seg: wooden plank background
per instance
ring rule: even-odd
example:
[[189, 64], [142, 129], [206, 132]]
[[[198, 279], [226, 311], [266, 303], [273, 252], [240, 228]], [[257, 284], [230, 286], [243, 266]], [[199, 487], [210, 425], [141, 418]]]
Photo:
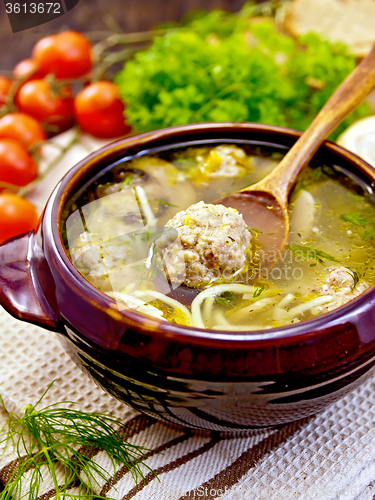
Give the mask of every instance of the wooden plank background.
[[235, 12], [240, 10], [245, 1], [241, 0], [80, 0], [79, 4], [64, 16], [40, 26], [17, 33], [12, 33], [8, 18], [6, 14], [3, 0], [0, 0], [0, 70], [11, 70], [18, 61], [30, 56], [32, 46], [42, 35], [65, 28], [78, 30], [82, 32], [108, 30], [108, 24], [117, 24], [122, 31], [129, 32], [149, 30], [154, 26], [165, 21], [177, 21], [188, 11], [194, 9], [211, 9], [218, 8]]

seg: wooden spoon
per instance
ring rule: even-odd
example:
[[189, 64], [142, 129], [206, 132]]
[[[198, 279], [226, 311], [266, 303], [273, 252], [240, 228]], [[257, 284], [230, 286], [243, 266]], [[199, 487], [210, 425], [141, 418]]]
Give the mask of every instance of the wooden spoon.
[[214, 203], [236, 208], [242, 215], [248, 227], [258, 228], [263, 232], [258, 236], [262, 247], [260, 264], [271, 268], [280, 258], [285, 248], [289, 234], [289, 223], [288, 200], [290, 192], [298, 175], [311, 159], [330, 132], [352, 111], [357, 107], [370, 92], [375, 85], [375, 44], [370, 53], [343, 82], [337, 89], [307, 129], [272, 172], [262, 180], [239, 191], [214, 202]]

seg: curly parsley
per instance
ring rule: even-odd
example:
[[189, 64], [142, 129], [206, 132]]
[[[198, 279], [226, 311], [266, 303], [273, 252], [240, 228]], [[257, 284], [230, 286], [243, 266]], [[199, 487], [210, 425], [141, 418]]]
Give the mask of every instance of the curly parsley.
[[[212, 11], [177, 29], [170, 28], [165, 36], [155, 38], [150, 47], [135, 54], [134, 58], [126, 62], [124, 68], [114, 77], [126, 106], [126, 116], [134, 131], [147, 131], [170, 126], [196, 122], [219, 121], [238, 122], [249, 121], [289, 127], [304, 130], [339, 84], [355, 67], [355, 57], [349, 54], [346, 47], [340, 44], [332, 44], [319, 38], [317, 34], [311, 33], [296, 40], [277, 32], [272, 22], [266, 20], [252, 24], [240, 12], [236, 23], [234, 14], [216, 13]], [[335, 131], [335, 137], [356, 118], [370, 114], [369, 105], [363, 104]], [[220, 24], [226, 29], [219, 30]]]

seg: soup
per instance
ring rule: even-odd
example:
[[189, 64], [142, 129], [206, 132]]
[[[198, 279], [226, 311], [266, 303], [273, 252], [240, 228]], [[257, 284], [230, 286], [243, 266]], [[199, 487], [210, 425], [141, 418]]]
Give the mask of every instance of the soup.
[[71, 199], [63, 211], [62, 232], [67, 252], [78, 271], [93, 285], [117, 301], [119, 309], [131, 308], [164, 321], [201, 328], [236, 331], [262, 330], [283, 326], [310, 319], [339, 307], [364, 292], [375, 280], [375, 260], [374, 235], [375, 211], [369, 186], [358, 184], [338, 168], [313, 162], [304, 170], [292, 192], [290, 203], [291, 232], [285, 253], [268, 254], [266, 266], [261, 243], [261, 227], [245, 225], [239, 213], [211, 202], [261, 179], [274, 169], [285, 151], [273, 147], [219, 142], [215, 144], [162, 150], [118, 161], [109, 167]]

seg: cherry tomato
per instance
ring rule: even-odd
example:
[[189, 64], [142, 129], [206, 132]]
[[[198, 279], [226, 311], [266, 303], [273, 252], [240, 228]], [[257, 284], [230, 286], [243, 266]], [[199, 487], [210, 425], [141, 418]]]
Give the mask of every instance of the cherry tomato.
[[118, 90], [115, 84], [107, 81], [100, 81], [91, 84], [84, 88], [77, 94], [74, 104], [76, 121], [80, 126], [83, 131], [89, 133], [98, 138], [115, 138], [129, 133], [130, 129], [129, 125], [125, 123], [124, 110], [124, 106], [119, 96]]
[[24, 113], [28, 114], [40, 122], [45, 122], [50, 125], [56, 126], [60, 129], [66, 128], [72, 124], [74, 113], [73, 108], [74, 102], [70, 87], [66, 85], [58, 89], [58, 94], [54, 91], [48, 81], [44, 79], [39, 79], [27, 82], [23, 85], [18, 92], [16, 99], [16, 103], [19, 110]]
[[46, 140], [46, 135], [39, 122], [30, 116], [23, 113], [10, 113], [0, 118], [0, 139], [5, 138], [9, 138], [18, 140], [28, 149], [29, 149], [36, 144]]
[[92, 70], [92, 45], [83, 35], [77, 32], [69, 30], [43, 38], [35, 44], [32, 54], [33, 58], [39, 65], [40, 70], [44, 76], [52, 72], [58, 79], [70, 79], [82, 77]]
[[7, 96], [12, 85], [12, 81], [8, 78], [1, 76], [0, 77], [0, 105], [3, 105], [6, 101]]
[[13, 71], [14, 78], [18, 79], [27, 80], [33, 78], [40, 78], [41, 76], [40, 69], [38, 63], [33, 58], [29, 58], [20, 61], [14, 68]]
[[34, 206], [27, 200], [13, 193], [0, 193], [0, 244], [11, 237], [30, 231], [35, 228], [38, 222], [38, 213]]
[[3, 182], [20, 186], [24, 186], [33, 181], [37, 176], [37, 166], [35, 162], [24, 146], [20, 142], [13, 139], [0, 139], [0, 182]]

